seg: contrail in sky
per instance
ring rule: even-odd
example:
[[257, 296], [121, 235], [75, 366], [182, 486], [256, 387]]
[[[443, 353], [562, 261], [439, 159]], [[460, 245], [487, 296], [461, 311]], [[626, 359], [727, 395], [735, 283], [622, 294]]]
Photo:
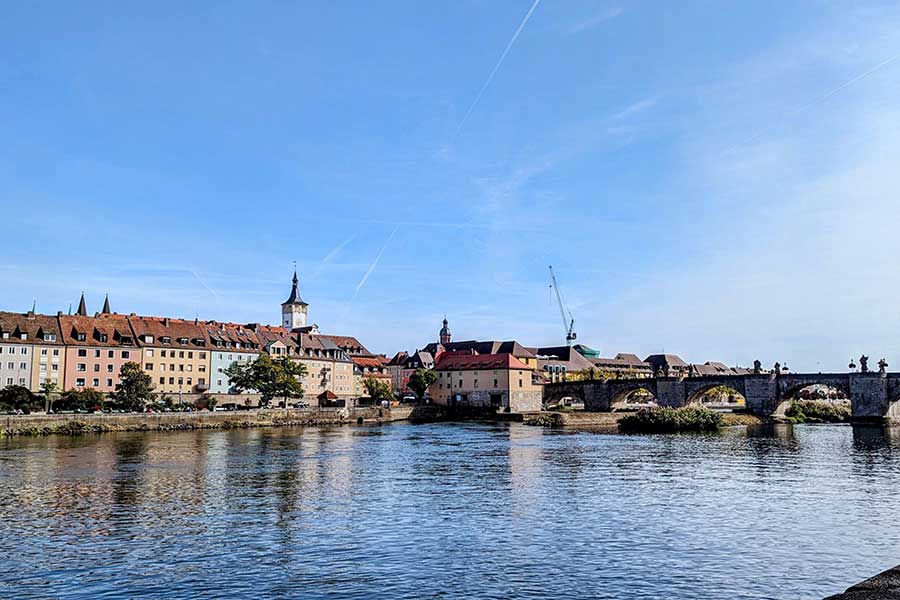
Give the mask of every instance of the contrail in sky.
[[[856, 76], [809, 102], [794, 109], [784, 116], [791, 117], [807, 110], [837, 94], [846, 88], [869, 76], [888, 65], [900, 59], [900, 54], [891, 57], [885, 60]], [[723, 154], [728, 154], [736, 149], [740, 146], [745, 146], [754, 142], [763, 136], [766, 131], [762, 130], [749, 138], [741, 144], [737, 144], [727, 149]]]
[[482, 86], [459, 125], [456, 133], [458, 135], [484, 93], [489, 86], [524, 27], [533, 13], [540, 3], [541, 0], [535, 0], [505, 48], [499, 59]]
[[399, 228], [398, 224], [392, 231], [371, 265], [357, 286], [353, 298], [355, 300], [360, 291], [367, 281], [370, 276], [377, 266], [384, 252]]
[[321, 275], [326, 266], [330, 264], [341, 251], [351, 242], [356, 238], [356, 234], [353, 234], [335, 247], [321, 260], [312, 277], [315, 278]]

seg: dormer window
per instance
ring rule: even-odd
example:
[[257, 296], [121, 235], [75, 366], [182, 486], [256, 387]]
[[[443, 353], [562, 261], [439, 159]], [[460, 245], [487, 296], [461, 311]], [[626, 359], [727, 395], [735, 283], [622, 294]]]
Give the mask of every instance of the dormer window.
[[188, 342], [188, 338], [184, 337], [182, 337], [177, 340], [179, 344], [187, 344]]
[[167, 336], [163, 336], [160, 338], [162, 343], [168, 344], [171, 343], [171, 337]]
[[28, 338], [28, 334], [24, 332], [23, 331], [20, 335], [20, 339], [23, 340], [27, 340]]
[[44, 333], [43, 336], [44, 341], [55, 342], [57, 338], [55, 333]]
[[144, 342], [147, 343], [153, 343], [154, 339], [154, 336], [145, 334], [143, 337]]
[[82, 341], [82, 342], [86, 340], [86, 334], [84, 333], [78, 332], [75, 336], [77, 341]]
[[125, 345], [132, 345], [132, 340], [131, 336], [121, 336], [121, 343]]
[[2, 334], [2, 339], [9, 339], [10, 335], [11, 334], [7, 331], [3, 331]]

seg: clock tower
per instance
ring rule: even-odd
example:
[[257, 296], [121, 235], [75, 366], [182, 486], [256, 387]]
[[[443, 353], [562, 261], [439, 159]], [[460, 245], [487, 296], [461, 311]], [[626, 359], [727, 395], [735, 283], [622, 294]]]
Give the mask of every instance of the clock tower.
[[295, 269], [292, 281], [292, 289], [290, 295], [286, 301], [282, 303], [282, 326], [289, 330], [305, 327], [307, 323], [308, 305], [300, 296], [298, 286], [298, 277]]

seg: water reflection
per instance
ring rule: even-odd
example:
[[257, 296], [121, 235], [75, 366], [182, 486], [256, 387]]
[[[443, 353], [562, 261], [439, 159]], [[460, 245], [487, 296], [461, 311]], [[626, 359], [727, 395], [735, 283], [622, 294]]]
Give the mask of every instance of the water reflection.
[[900, 476], [897, 429], [832, 426], [771, 426], [727, 431], [719, 435], [621, 436], [500, 424], [395, 425], [379, 428], [272, 429], [121, 434], [76, 438], [9, 439], [0, 441], [0, 555], [6, 559], [0, 597], [166, 597], [170, 596], [418, 598], [422, 597], [701, 598], [787, 598], [821, 598], [895, 561], [900, 529], [893, 519]]

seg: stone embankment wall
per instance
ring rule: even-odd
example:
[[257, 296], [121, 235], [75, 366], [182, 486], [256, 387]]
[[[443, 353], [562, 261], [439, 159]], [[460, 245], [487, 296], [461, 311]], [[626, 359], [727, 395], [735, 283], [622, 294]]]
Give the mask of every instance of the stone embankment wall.
[[898, 566], [886, 571], [848, 589], [845, 593], [830, 596], [824, 600], [887, 600], [900, 598], [900, 566]]
[[395, 407], [388, 409], [374, 407], [370, 408], [330, 409], [319, 408], [283, 410], [276, 409], [226, 412], [212, 412], [204, 411], [188, 413], [116, 413], [37, 415], [8, 415], [0, 418], [0, 432], [4, 435], [37, 435], [58, 433], [69, 434], [114, 431], [155, 431], [205, 429], [356, 424], [389, 422], [409, 419], [415, 407]]

